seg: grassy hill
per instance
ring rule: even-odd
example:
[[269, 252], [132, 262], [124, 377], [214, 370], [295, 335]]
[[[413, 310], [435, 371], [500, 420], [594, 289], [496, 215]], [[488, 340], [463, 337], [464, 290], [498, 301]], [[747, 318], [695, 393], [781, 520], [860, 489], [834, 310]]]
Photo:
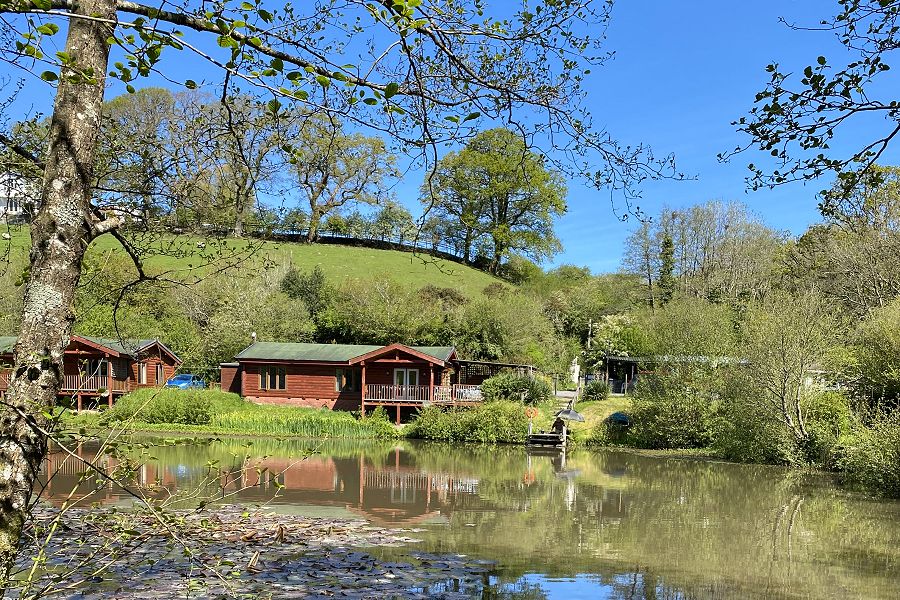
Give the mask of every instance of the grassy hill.
[[[292, 264], [306, 272], [320, 264], [331, 283], [337, 285], [348, 279], [370, 279], [374, 277], [390, 277], [404, 285], [417, 289], [429, 284], [456, 289], [470, 297], [477, 295], [487, 286], [500, 280], [484, 272], [457, 263], [400, 251], [383, 250], [326, 244], [309, 244], [274, 242], [261, 242], [257, 240], [227, 240], [220, 242], [187, 235], [168, 237], [155, 241], [149, 246], [158, 252], [144, 261], [150, 272], [173, 271], [182, 277], [200, 276], [212, 267], [224, 264], [217, 254], [221, 251], [245, 251], [246, 257], [240, 260], [241, 268], [255, 269]], [[26, 256], [30, 243], [29, 232], [25, 227], [9, 230], [11, 238], [8, 242], [0, 242], [0, 254], [6, 250], [5, 245], [10, 243], [13, 255]], [[99, 258], [106, 254], [126, 256], [123, 249], [112, 236], [106, 235], [95, 240], [89, 251], [89, 256]], [[202, 243], [206, 248], [197, 248]]]

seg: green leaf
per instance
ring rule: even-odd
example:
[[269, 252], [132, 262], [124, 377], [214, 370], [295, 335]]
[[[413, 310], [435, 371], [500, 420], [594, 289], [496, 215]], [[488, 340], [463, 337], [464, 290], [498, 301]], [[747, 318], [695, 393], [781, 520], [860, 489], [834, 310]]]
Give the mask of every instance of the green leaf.
[[331, 80], [327, 77], [323, 75], [317, 75], [316, 80], [322, 87], [327, 88], [330, 86]]
[[826, 58], [823, 56], [819, 56], [817, 59], [818, 64], [824, 66], [826, 63]]
[[283, 71], [284, 65], [283, 60], [279, 58], [275, 58], [270, 62], [270, 66], [275, 70], [279, 72]]
[[53, 35], [59, 31], [59, 27], [53, 23], [46, 23], [36, 28], [37, 31], [45, 35]]
[[481, 112], [473, 112], [466, 116], [463, 120], [463, 122], [464, 122], [479, 118], [481, 116]]
[[371, 97], [363, 98], [363, 102], [367, 105], [373, 106], [378, 104], [378, 103], [377, 99]]
[[279, 111], [281, 107], [281, 103], [276, 99], [272, 99], [267, 103], [267, 107], [271, 113], [275, 114]]
[[131, 84], [127, 84], [126, 87], [127, 92], [130, 94], [134, 94], [136, 90], [135, 89]]
[[240, 6], [241, 10], [252, 10], [256, 9], [254, 5], [248, 2], [243, 2]]
[[390, 98], [395, 95], [396, 95], [399, 90], [399, 86], [396, 82], [391, 82], [386, 85], [384, 92], [384, 98]]
[[40, 78], [45, 81], [49, 82], [53, 82], [58, 80], [57, 74], [51, 71], [45, 71], [40, 74]]
[[187, 89], [191, 89], [192, 90], [197, 88], [197, 83], [193, 80], [189, 79], [187, 80], [186, 80], [184, 84]]

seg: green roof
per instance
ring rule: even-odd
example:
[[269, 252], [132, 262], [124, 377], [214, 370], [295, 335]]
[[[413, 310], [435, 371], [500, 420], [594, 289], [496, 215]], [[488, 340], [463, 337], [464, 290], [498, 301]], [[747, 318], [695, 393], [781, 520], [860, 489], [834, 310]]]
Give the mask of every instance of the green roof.
[[[386, 347], [378, 345], [320, 344], [313, 343], [256, 342], [235, 356], [239, 360], [281, 360], [331, 362], [347, 362], [354, 358]], [[413, 349], [445, 362], [454, 352], [453, 346], [409, 346]]]
[[[152, 344], [158, 343], [177, 358], [174, 352], [156, 339], [127, 339], [121, 340], [114, 338], [106, 338], [78, 335], [83, 338], [97, 345], [105, 347], [123, 355], [130, 356]], [[0, 354], [9, 354], [13, 352], [17, 338], [10, 336], [0, 336]]]
[[12, 353], [15, 344], [17, 339], [16, 337], [6, 336], [0, 336], [0, 354]]

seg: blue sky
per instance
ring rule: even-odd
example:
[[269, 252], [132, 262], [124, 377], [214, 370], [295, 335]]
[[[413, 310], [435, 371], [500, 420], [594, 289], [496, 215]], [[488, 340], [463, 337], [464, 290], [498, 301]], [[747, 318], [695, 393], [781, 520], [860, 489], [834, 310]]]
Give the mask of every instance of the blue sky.
[[[624, 141], [641, 141], [652, 145], [656, 152], [674, 152], [680, 169], [697, 179], [689, 181], [662, 181], [645, 184], [641, 208], [653, 215], [664, 205], [678, 207], [708, 200], [738, 200], [746, 203], [772, 227], [798, 234], [817, 218], [815, 193], [827, 186], [827, 181], [788, 185], [777, 189], [747, 192], [744, 180], [749, 162], [760, 163], [760, 153], [752, 152], [737, 156], [729, 164], [719, 164], [716, 155], [746, 141], [729, 123], [748, 112], [756, 93], [764, 88], [768, 78], [764, 66], [774, 61], [798, 71], [824, 53], [832, 62], [842, 57], [842, 49], [830, 33], [789, 30], [778, 18], [811, 26], [831, 13], [837, 4], [829, 0], [761, 1], [746, 2], [699, 0], [672, 2], [657, 0], [629, 0], [615, 5], [609, 36], [609, 47], [617, 52], [615, 60], [600, 71], [591, 86], [594, 116]], [[608, 198], [573, 182], [570, 188], [570, 213], [559, 222], [558, 232], [566, 247], [553, 264], [570, 263], [588, 266], [596, 272], [614, 271], [619, 266], [623, 240], [635, 225], [613, 222]]]
[[[773, 190], [747, 192], [744, 180], [749, 162], [761, 162], [758, 152], [740, 155], [727, 164], [719, 164], [716, 155], [746, 141], [729, 123], [748, 112], [755, 94], [764, 88], [767, 78], [765, 66], [775, 60], [797, 72], [823, 54], [834, 64], [845, 56], [831, 33], [789, 30], [778, 18], [810, 26], [834, 13], [838, 0], [756, 0], [750, 2], [699, 0], [618, 0], [609, 29], [607, 48], [616, 52], [615, 59], [592, 73], [587, 81], [588, 105], [596, 123], [625, 144], [649, 144], [657, 154], [675, 153], [679, 170], [694, 178], [688, 181], [663, 180], [644, 184], [640, 208], [653, 215], [663, 206], [680, 207], [708, 200], [743, 200], [772, 227], [798, 234], [817, 219], [815, 193], [829, 184], [825, 181], [805, 185], [793, 184]], [[616, 271], [620, 263], [624, 240], [635, 225], [616, 220], [609, 195], [572, 180], [569, 184], [569, 213], [558, 221], [557, 231], [565, 250], [546, 266], [568, 263], [587, 266], [596, 273]], [[32, 82], [16, 108], [48, 112], [53, 89]], [[417, 198], [422, 172], [414, 171], [396, 188], [397, 198], [417, 214], [420, 209]], [[882, 163], [899, 163], [896, 148]], [[625, 208], [621, 200], [611, 199], [620, 212]], [[191, 68], [186, 62], [177, 68], [185, 72]]]

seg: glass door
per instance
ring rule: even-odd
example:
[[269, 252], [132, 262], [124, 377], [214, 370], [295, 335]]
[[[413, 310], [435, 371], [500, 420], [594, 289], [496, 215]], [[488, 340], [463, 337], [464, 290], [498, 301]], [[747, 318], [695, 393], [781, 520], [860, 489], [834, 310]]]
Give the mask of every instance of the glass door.
[[398, 368], [394, 370], [394, 385], [397, 387], [396, 392], [398, 399], [412, 399], [415, 395], [415, 390], [410, 386], [418, 386], [419, 382], [419, 373], [417, 369]]

